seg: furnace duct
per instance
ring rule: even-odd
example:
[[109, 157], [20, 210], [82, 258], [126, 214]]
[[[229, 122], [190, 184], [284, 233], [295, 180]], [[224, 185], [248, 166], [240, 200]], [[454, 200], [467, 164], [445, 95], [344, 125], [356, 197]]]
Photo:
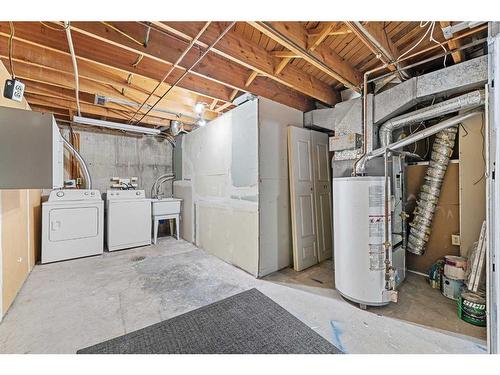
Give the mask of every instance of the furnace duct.
[[379, 136], [381, 147], [384, 147], [392, 143], [392, 135], [395, 130], [408, 126], [417, 124], [424, 121], [455, 112], [465, 110], [472, 109], [484, 104], [484, 90], [477, 90], [427, 107], [426, 107], [419, 110], [398, 116], [382, 124], [379, 129]]
[[410, 233], [408, 238], [407, 249], [408, 251], [417, 255], [424, 254], [431, 230], [431, 225], [440, 194], [442, 184], [455, 143], [455, 140], [458, 129], [456, 125], [437, 133], [433, 146], [430, 163], [425, 176], [425, 181], [420, 190], [416, 208], [414, 212], [415, 215], [413, 220], [410, 224]]

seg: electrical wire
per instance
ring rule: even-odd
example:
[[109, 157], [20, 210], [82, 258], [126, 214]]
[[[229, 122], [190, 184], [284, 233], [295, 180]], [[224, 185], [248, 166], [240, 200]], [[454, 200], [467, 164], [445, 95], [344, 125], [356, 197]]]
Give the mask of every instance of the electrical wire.
[[426, 30], [423, 36], [409, 49], [405, 52], [399, 56], [396, 62], [399, 62], [402, 58], [408, 54], [421, 44], [424, 39], [429, 35], [429, 41], [435, 43], [443, 49], [445, 53], [443, 64], [445, 68], [446, 66], [447, 51], [443, 44], [436, 40], [433, 36], [436, 22], [434, 21], [428, 21], [424, 22], [420, 21], [420, 28], [424, 28], [429, 25]]
[[212, 21], [208, 21], [195, 37], [193, 38], [188, 46], [169, 70], [164, 76], [161, 81], [159, 81], [155, 88], [151, 92], [149, 95], [142, 103], [129, 120], [128, 123], [131, 123], [135, 117], [146, 104], [160, 86], [170, 75], [182, 60], [195, 44], [208, 27]]
[[10, 35], [8, 44], [9, 54], [9, 63], [11, 71], [11, 75], [12, 79], [15, 79], [15, 73], [13, 63], [13, 41], [15, 34], [15, 29], [12, 21], [9, 21], [10, 31]]
[[236, 22], [232, 21], [226, 28], [217, 38], [212, 44], [208, 46], [201, 56], [173, 83], [166, 91], [142, 116], [136, 123], [136, 124], [143, 120], [154, 107], [184, 78], [188, 75], [191, 71], [208, 53], [222, 38], [234, 26]]
[[64, 32], [67, 28], [66, 26], [62, 26], [62, 28], [56, 28], [49, 25], [43, 21], [39, 21], [41, 24], [50, 29], [56, 31]]

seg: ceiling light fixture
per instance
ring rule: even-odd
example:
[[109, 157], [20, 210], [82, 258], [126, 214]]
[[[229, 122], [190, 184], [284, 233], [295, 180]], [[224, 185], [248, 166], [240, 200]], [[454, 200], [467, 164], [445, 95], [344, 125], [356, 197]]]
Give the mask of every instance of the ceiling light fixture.
[[204, 114], [206, 107], [206, 103], [201, 102], [197, 102], [194, 107], [194, 111], [198, 116], [202, 116]]
[[207, 124], [206, 120], [203, 119], [203, 118], [199, 118], [201, 119], [197, 120], [196, 125], [200, 126], [201, 127], [205, 126]]
[[73, 122], [81, 124], [89, 125], [93, 126], [102, 127], [115, 130], [120, 130], [130, 132], [152, 135], [159, 135], [162, 131], [159, 129], [147, 128], [147, 127], [131, 125], [96, 119], [78, 116], [74, 116]]

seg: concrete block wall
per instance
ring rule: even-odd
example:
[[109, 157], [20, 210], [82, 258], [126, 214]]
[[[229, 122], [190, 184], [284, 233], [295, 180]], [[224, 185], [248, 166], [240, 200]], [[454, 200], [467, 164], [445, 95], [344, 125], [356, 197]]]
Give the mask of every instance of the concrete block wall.
[[[168, 141], [156, 137], [135, 135], [91, 129], [74, 128], [74, 132], [80, 134], [80, 153], [87, 163], [93, 182], [93, 188], [98, 190], [102, 193], [111, 188], [111, 177], [138, 177], [138, 189], [145, 189], [147, 197], [150, 197], [152, 185], [159, 175], [173, 172], [173, 148]], [[172, 183], [168, 181], [163, 184], [163, 193], [167, 196], [172, 195]], [[63, 129], [63, 135], [69, 140], [69, 129]], [[69, 154], [66, 150], [65, 165], [69, 165], [68, 161]], [[68, 174], [64, 177], [68, 179]]]

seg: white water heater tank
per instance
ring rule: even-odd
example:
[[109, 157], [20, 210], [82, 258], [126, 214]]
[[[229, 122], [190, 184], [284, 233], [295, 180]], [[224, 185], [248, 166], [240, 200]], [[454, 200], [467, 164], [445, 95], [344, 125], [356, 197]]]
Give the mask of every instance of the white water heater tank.
[[369, 177], [356, 177], [334, 178], [332, 187], [333, 209], [335, 286], [342, 296], [358, 304], [376, 306], [385, 305], [390, 302], [390, 295], [385, 289], [385, 251], [383, 245], [385, 241], [385, 233], [384, 229], [385, 211], [384, 176], [371, 176]]

